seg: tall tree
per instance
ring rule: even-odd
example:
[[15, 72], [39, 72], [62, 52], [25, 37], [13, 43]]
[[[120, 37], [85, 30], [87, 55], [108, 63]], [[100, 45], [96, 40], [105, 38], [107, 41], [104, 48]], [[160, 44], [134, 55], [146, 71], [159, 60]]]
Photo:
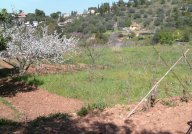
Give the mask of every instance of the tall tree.
[[57, 13], [52, 13], [50, 14], [51, 18], [56, 19], [60, 18], [59, 17], [59, 14]]
[[45, 17], [45, 14], [43, 10], [36, 9], [35, 11], [35, 15], [41, 17]]
[[8, 13], [6, 9], [2, 9], [0, 12], [0, 20], [3, 24], [5, 30], [6, 27], [6, 22], [8, 18]]
[[35, 12], [36, 20], [39, 21], [44, 21], [46, 16], [45, 15], [44, 11], [42, 10], [36, 9]]

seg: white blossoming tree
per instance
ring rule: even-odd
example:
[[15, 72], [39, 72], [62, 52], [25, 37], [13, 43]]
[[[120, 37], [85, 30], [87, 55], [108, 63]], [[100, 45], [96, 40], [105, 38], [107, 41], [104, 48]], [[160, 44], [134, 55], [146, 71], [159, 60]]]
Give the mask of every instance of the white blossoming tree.
[[13, 59], [17, 61], [17, 66], [22, 74], [23, 73], [31, 66], [29, 65], [31, 65], [38, 62], [42, 60], [45, 60], [50, 61], [56, 63], [60, 63], [64, 62], [64, 53], [69, 51], [73, 51], [75, 50], [78, 39], [72, 37], [68, 39], [64, 36], [62, 38], [59, 34], [55, 33], [54, 35], [49, 35], [47, 31], [47, 28], [43, 28], [38, 31], [36, 29], [27, 27], [22, 27], [18, 28], [9, 30], [5, 33], [4, 32], [4, 36], [9, 36], [10, 40], [7, 44], [7, 48], [6, 50], [1, 52], [0, 54], [1, 58], [9, 59]]

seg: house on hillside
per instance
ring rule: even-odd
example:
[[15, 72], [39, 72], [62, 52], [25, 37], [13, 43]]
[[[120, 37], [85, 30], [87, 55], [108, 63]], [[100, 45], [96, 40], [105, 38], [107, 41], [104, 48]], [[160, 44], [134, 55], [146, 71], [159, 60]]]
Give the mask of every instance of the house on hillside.
[[38, 21], [34, 21], [30, 22], [31, 21], [27, 21], [23, 24], [25, 24], [25, 26], [30, 27], [36, 27], [40, 24], [39, 23]]
[[92, 7], [88, 8], [88, 13], [91, 14], [95, 14], [97, 12], [97, 8], [95, 7]]
[[21, 25], [25, 23], [26, 17], [26, 15], [22, 10], [17, 16], [19, 24]]

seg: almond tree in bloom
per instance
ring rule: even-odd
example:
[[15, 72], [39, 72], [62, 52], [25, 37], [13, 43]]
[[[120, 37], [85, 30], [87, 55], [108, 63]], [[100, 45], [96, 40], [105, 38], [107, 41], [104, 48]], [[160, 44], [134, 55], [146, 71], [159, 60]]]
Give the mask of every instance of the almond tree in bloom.
[[20, 70], [21, 73], [23, 73], [33, 64], [41, 61], [44, 60], [56, 63], [60, 63], [64, 62], [64, 53], [71, 51], [75, 51], [76, 46], [78, 41], [79, 40], [73, 37], [69, 38], [69, 39], [64, 36], [61, 37], [60, 35], [56, 33], [51, 35], [48, 34], [47, 28], [43, 28], [39, 30], [33, 29], [35, 28], [24, 27], [20, 27], [15, 29], [9, 29], [5, 34], [4, 32], [4, 36], [9, 36], [10, 40], [7, 44], [7, 48], [6, 50], [1, 52], [0, 54], [1, 58], [9, 59], [13, 59], [17, 61], [17, 66]]

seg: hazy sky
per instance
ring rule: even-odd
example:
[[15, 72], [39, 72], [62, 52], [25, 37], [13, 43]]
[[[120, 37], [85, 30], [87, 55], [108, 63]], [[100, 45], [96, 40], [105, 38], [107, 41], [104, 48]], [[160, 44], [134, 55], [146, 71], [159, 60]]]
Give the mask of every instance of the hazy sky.
[[[21, 10], [25, 10], [23, 11], [27, 13], [32, 12], [36, 11], [35, 10], [35, 9], [39, 9], [44, 10], [47, 15], [48, 15], [53, 12], [60, 11], [63, 13], [70, 13], [71, 11], [75, 11], [82, 12], [89, 7], [94, 6], [98, 7], [96, 6], [99, 4], [106, 2], [113, 3], [111, 2], [116, 2], [119, 0], [0, 0], [0, 9], [4, 8], [8, 9], [9, 12], [11, 12], [13, 7], [16, 11]], [[129, 0], [125, 0], [126, 2]]]

